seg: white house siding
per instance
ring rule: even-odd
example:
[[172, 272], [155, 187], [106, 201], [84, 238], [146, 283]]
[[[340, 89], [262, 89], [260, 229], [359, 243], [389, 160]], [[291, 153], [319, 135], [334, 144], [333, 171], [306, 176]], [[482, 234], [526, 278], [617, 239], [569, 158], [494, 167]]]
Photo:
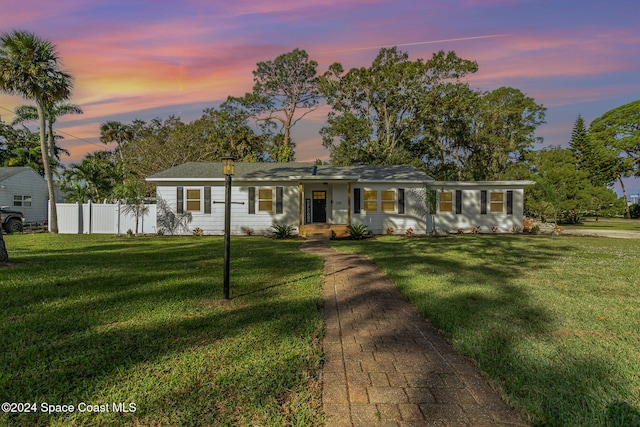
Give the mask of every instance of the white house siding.
[[[480, 232], [490, 232], [493, 227], [497, 227], [497, 232], [511, 232], [514, 227], [523, 227], [523, 212], [524, 190], [513, 186], [501, 185], [503, 186], [480, 185], [471, 187], [457, 186], [436, 186], [440, 202], [440, 194], [444, 191], [451, 192], [453, 197], [452, 204], [452, 212], [440, 212], [440, 203], [438, 205], [438, 212], [435, 216], [435, 230], [450, 232], [460, 229], [467, 231], [474, 227], [480, 227]], [[503, 203], [502, 212], [491, 212], [490, 205], [491, 192], [503, 193]], [[481, 193], [484, 189], [487, 193], [487, 206], [486, 213], [482, 214], [481, 205]], [[507, 215], [507, 191], [512, 191], [513, 197], [512, 207], [514, 211]], [[456, 214], [456, 190], [460, 190], [462, 197], [461, 212]]]
[[[6, 206], [12, 209], [22, 212], [28, 222], [39, 222], [47, 220], [47, 214], [48, 194], [46, 181], [32, 169], [28, 168], [20, 168], [24, 170], [0, 182], [0, 206]], [[31, 196], [31, 206], [14, 206], [14, 196]]]
[[[297, 228], [299, 219], [299, 209], [298, 186], [288, 182], [271, 182], [258, 181], [254, 182], [233, 182], [231, 197], [231, 233], [239, 235], [248, 234], [252, 230], [255, 235], [267, 234], [273, 232], [272, 225], [291, 225]], [[191, 189], [199, 189], [201, 197], [200, 203], [201, 211], [192, 211], [192, 220], [188, 226], [190, 232], [196, 228], [202, 229], [204, 234], [215, 235], [222, 235], [224, 231], [225, 191], [224, 182], [216, 182], [210, 183], [202, 182], [172, 183], [168, 185], [164, 183], [157, 185], [157, 196], [166, 201], [173, 211], [177, 211], [177, 188], [182, 186], [184, 190]], [[260, 189], [272, 189], [272, 208], [270, 212], [260, 211], [258, 197]], [[283, 213], [276, 214], [276, 187], [283, 187]], [[211, 187], [211, 213], [204, 213], [204, 187]], [[249, 214], [249, 187], [255, 188], [255, 213]]]
[[[388, 227], [394, 228], [394, 234], [404, 234], [408, 228], [412, 228], [414, 233], [419, 234], [424, 234], [427, 230], [426, 216], [421, 208], [421, 200], [422, 184], [416, 184], [412, 183], [391, 185], [387, 184], [361, 183], [352, 184], [352, 196], [351, 207], [352, 211], [351, 220], [351, 224], [364, 224], [375, 234], [385, 234]], [[396, 198], [394, 212], [383, 212], [382, 207], [381, 192], [384, 190], [395, 190]], [[377, 191], [376, 211], [366, 211], [364, 196], [367, 190]], [[405, 213], [398, 213], [398, 189], [403, 188], [405, 193], [404, 200]], [[360, 212], [355, 214], [355, 204], [357, 203], [355, 195], [355, 188], [360, 188]]]

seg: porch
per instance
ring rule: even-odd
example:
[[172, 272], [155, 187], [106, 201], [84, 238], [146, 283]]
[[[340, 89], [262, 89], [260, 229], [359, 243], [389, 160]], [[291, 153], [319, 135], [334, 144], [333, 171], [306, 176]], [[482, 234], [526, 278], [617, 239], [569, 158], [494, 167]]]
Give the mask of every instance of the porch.
[[349, 236], [348, 226], [351, 221], [351, 182], [355, 179], [352, 177], [304, 177], [299, 182], [299, 237], [345, 237]]

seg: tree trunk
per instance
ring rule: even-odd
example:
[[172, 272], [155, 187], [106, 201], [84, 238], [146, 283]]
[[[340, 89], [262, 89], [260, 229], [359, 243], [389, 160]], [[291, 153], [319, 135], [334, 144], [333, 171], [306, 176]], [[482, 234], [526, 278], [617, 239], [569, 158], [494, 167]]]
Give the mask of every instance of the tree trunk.
[[55, 159], [55, 141], [53, 131], [53, 124], [51, 120], [49, 120], [48, 125], [48, 137], [49, 153], [50, 159]]
[[2, 235], [2, 231], [0, 229], [0, 262], [8, 262], [9, 260], [9, 256], [6, 247], [5, 242]]
[[46, 133], [46, 126], [43, 102], [41, 99], [36, 99], [36, 105], [39, 119], [40, 131], [40, 138], [42, 159], [47, 183], [49, 198], [49, 210], [50, 214], [49, 231], [56, 234], [58, 233], [58, 228], [56, 202], [52, 172], [49, 157], [49, 151], [47, 146]]
[[620, 183], [623, 194], [623, 198], [625, 206], [625, 211], [627, 219], [631, 219], [631, 215], [629, 205], [627, 201], [627, 195], [621, 174], [620, 176], [619, 174], [618, 179]]

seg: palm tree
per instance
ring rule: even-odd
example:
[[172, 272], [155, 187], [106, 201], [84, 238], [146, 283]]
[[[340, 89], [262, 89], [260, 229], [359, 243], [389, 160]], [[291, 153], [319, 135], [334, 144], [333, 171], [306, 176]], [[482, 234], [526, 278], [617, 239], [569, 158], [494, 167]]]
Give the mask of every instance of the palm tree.
[[73, 77], [59, 69], [59, 57], [53, 44], [28, 31], [20, 31], [16, 30], [10, 33], [4, 33], [0, 38], [0, 92], [16, 95], [35, 102], [39, 121], [41, 151], [48, 187], [51, 217], [50, 232], [58, 233], [56, 202], [46, 137], [46, 109], [51, 107], [57, 102], [68, 99], [71, 94]]
[[117, 142], [117, 151], [119, 154], [121, 162], [124, 163], [123, 147], [131, 138], [131, 131], [129, 127], [118, 121], [109, 121], [101, 124], [100, 132], [101, 134], [100, 141], [106, 144], [113, 142]]
[[[53, 132], [53, 127], [58, 117], [68, 114], [83, 114], [81, 107], [75, 104], [58, 102], [55, 102], [52, 106], [48, 106], [45, 110], [46, 119], [48, 126], [48, 146], [50, 159], [55, 159], [59, 160], [59, 155], [60, 151], [66, 151], [58, 148], [55, 143], [55, 136]], [[23, 105], [15, 108], [16, 118], [13, 120], [12, 125], [23, 123], [26, 121], [38, 120], [38, 115], [36, 107], [31, 105]]]

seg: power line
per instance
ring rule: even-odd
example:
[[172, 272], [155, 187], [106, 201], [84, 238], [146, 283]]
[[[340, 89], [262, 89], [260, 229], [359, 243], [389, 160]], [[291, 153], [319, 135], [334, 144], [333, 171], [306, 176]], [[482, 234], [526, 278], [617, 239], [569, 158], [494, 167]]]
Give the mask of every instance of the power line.
[[[104, 148], [104, 144], [99, 144], [73, 135], [67, 132], [63, 131], [59, 129], [56, 129], [56, 132], [62, 134], [66, 135], [76, 140], [82, 141], [86, 143], [94, 145], [99, 147]], [[0, 105], [0, 109], [7, 111], [13, 115], [16, 116], [15, 112], [5, 107], [1, 106]]]

